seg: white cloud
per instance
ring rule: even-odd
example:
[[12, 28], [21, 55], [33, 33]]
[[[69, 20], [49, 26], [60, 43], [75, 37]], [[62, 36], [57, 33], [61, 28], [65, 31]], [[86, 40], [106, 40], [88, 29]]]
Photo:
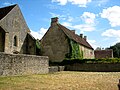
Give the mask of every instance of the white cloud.
[[68, 17], [68, 22], [71, 22], [75, 19], [73, 17], [69, 16]]
[[81, 17], [83, 21], [85, 21], [86, 24], [94, 24], [94, 21], [96, 17], [97, 16], [93, 13], [88, 12], [84, 12], [82, 16]]
[[101, 36], [113, 37], [115, 37], [120, 38], [120, 30], [109, 29], [107, 30], [101, 34], [103, 35]]
[[89, 3], [93, 0], [68, 0], [68, 2], [71, 2], [73, 4], [79, 5], [79, 7], [86, 7], [87, 3]]
[[109, 0], [98, 0], [97, 3], [98, 1], [98, 6], [101, 6], [107, 3]]
[[89, 42], [91, 46], [95, 49], [98, 47], [100, 47], [95, 40], [88, 40], [90, 39], [86, 40]]
[[63, 22], [62, 25], [64, 25], [64, 26], [72, 28], [73, 27], [71, 23], [67, 22]]
[[120, 26], [120, 6], [112, 6], [114, 7], [110, 7], [106, 9], [103, 9], [102, 14], [101, 12], [101, 17], [104, 18], [108, 19], [111, 26], [113, 27]]
[[9, 6], [14, 4], [9, 2], [8, 2], [4, 2], [3, 5], [5, 6]]
[[106, 37], [115, 39], [113, 43], [111, 44], [113, 45], [118, 42], [120, 42], [120, 30], [109, 29], [102, 33], [102, 36], [106, 36]]
[[67, 22], [63, 22], [62, 24], [67, 27], [69, 27], [76, 30], [79, 30], [80, 32], [81, 33], [94, 31], [95, 30], [94, 26], [85, 24], [76, 25], [72, 25], [72, 24]]
[[62, 15], [50, 12], [48, 13], [52, 16], [50, 17], [57, 17], [61, 19], [59, 20], [65, 20], [69, 22], [71, 22], [75, 19], [68, 14]]
[[47, 29], [43, 28], [42, 28], [38, 31], [32, 31], [31, 29], [31, 33], [35, 39], [41, 39], [47, 31]]
[[57, 2], [61, 5], [66, 5], [68, 3], [74, 4], [79, 6], [80, 7], [87, 7], [85, 6], [93, 0], [52, 0], [52, 2]]
[[69, 27], [73, 29], [78, 30], [82, 33], [86, 32], [90, 32], [95, 30], [95, 21], [96, 15], [93, 13], [88, 12], [84, 12], [82, 16], [81, 15], [82, 20], [86, 23], [84, 24], [78, 24], [74, 25], [71, 23], [69, 22], [72, 21], [74, 21], [74, 18], [71, 17], [69, 21], [69, 17], [68, 19], [68, 22], [63, 22], [62, 24], [67, 27]]
[[53, 17], [58, 17], [62, 19], [60, 20], [66, 20], [66, 16], [64, 15], [57, 14], [55, 13], [49, 12], [52, 18]]
[[60, 17], [60, 15], [55, 13], [49, 12], [52, 17]]
[[78, 25], [74, 25], [73, 28], [81, 31], [82, 32], [87, 32], [94, 31], [95, 30], [94, 26], [85, 24], [82, 24]]
[[59, 2], [60, 5], [66, 5], [67, 4], [67, 0], [52, 0], [52, 2]]

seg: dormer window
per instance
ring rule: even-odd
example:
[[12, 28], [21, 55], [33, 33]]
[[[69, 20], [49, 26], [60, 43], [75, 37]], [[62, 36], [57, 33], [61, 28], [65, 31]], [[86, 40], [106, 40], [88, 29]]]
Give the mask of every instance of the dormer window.
[[17, 46], [17, 36], [14, 36], [14, 46]]

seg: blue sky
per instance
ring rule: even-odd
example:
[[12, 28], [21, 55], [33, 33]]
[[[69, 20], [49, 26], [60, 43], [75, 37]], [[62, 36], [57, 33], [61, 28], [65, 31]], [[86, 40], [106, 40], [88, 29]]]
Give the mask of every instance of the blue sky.
[[68, 28], [72, 30], [76, 30], [76, 34], [78, 34], [82, 33], [87, 36], [87, 38], [88, 42], [92, 45], [95, 50], [96, 47], [100, 47], [105, 48], [115, 44], [115, 43], [120, 42], [120, 0], [0, 0], [0, 7], [8, 6], [14, 4], [18, 4], [26, 21], [27, 24], [31, 31], [31, 34], [36, 38], [37, 38], [41, 39], [42, 37], [48, 29], [50, 25], [50, 21], [52, 17], [58, 17], [59, 19], [59, 23], [60, 23]]

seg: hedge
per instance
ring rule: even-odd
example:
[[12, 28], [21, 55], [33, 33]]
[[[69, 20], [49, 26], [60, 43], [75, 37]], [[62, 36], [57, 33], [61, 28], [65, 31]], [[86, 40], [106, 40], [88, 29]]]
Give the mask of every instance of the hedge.
[[66, 65], [71, 65], [75, 63], [82, 63], [80, 64], [87, 63], [120, 63], [120, 58], [112, 58], [108, 59], [68, 59], [70, 60], [66, 59], [61, 62], [49, 62], [50, 66], [54, 66], [59, 65], [57, 66], [61, 65], [63, 66]]
[[120, 58], [111, 58], [107, 59], [103, 58], [104, 59], [75, 59], [67, 60], [63, 60], [62, 64], [63, 63], [65, 64], [70, 63], [120, 63]]

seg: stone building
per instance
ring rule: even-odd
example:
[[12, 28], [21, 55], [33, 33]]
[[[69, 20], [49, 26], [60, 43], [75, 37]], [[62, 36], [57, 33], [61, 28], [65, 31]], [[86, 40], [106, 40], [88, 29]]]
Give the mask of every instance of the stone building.
[[62, 25], [60, 23], [59, 25], [58, 18], [56, 17], [51, 19], [51, 25], [46, 33], [41, 40], [41, 51], [42, 55], [48, 56], [50, 60], [50, 61], [55, 62], [60, 62], [65, 59], [67, 58], [70, 59], [84, 59], [82, 58], [90, 59], [94, 58], [94, 50], [91, 46], [87, 41], [87, 37], [85, 35], [83, 38], [83, 34], [80, 34], [80, 36], [76, 34], [75, 35], [75, 30], [70, 30]]
[[0, 52], [10, 53], [11, 54], [15, 53], [18, 54], [16, 53], [25, 54], [36, 54], [36, 40], [31, 36], [30, 31], [25, 21], [20, 9], [18, 5], [13, 5], [11, 6], [0, 8]]
[[107, 58], [113, 58], [113, 50], [112, 49], [108, 49], [106, 50], [96, 50], [94, 51], [95, 57], [96, 59]]

